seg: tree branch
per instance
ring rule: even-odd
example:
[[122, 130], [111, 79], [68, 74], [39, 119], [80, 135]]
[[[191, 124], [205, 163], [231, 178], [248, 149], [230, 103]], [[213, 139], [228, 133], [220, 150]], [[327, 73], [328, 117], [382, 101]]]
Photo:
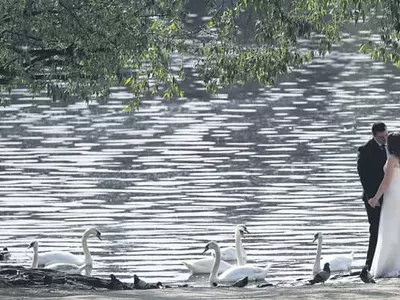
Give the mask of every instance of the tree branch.
[[95, 31], [91, 28], [87, 28], [89, 27], [83, 25], [79, 17], [72, 11], [71, 7], [68, 6], [64, 1], [60, 0], [59, 0], [59, 4], [73, 17], [81, 28], [91, 34], [95, 33], [93, 32]]
[[74, 43], [71, 43], [69, 46], [64, 49], [32, 49], [28, 50], [28, 53], [33, 55], [34, 57], [30, 60], [29, 65], [31, 65], [35, 63], [35, 62], [42, 61], [51, 57], [58, 55], [67, 56], [71, 56], [72, 58], [74, 51]]

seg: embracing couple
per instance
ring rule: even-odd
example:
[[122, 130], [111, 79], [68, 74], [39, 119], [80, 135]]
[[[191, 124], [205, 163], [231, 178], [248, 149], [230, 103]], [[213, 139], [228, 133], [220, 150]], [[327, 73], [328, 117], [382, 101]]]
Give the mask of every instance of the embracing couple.
[[400, 158], [400, 133], [394, 133], [388, 134], [386, 125], [383, 123], [375, 123], [372, 127], [373, 138], [364, 145], [358, 149], [358, 172], [363, 188], [363, 198], [368, 216], [368, 220], [370, 224], [370, 235], [366, 263], [374, 276], [381, 277], [400, 277], [400, 168], [399, 164]]

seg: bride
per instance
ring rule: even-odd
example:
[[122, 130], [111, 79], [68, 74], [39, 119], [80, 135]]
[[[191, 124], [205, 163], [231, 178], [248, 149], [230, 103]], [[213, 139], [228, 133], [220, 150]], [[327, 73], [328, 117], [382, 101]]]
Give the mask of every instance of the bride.
[[389, 156], [385, 168], [385, 175], [377, 192], [374, 197], [368, 200], [369, 205], [374, 208], [380, 205], [379, 200], [384, 194], [384, 200], [382, 206], [377, 244], [376, 250], [371, 268], [371, 273], [377, 277], [400, 277], [400, 214], [400, 167], [399, 163], [400, 159], [400, 132], [396, 133], [391, 133], [388, 137], [388, 148]]

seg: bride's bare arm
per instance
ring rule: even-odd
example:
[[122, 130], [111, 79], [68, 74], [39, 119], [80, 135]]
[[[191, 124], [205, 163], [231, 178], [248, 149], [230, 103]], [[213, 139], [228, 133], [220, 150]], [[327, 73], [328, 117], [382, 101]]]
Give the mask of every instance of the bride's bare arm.
[[398, 163], [398, 158], [392, 155], [390, 155], [388, 159], [387, 165], [384, 177], [375, 196], [368, 201], [369, 204], [374, 207], [378, 202], [379, 200], [386, 191], [391, 181], [393, 176], [394, 170]]

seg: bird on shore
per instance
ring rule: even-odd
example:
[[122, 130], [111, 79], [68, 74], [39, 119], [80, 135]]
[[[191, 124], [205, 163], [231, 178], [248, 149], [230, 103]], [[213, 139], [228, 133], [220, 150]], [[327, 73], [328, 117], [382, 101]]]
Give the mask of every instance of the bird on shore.
[[49, 265], [54, 264], [70, 264], [74, 265], [79, 266], [85, 265], [84, 269], [85, 271], [85, 275], [90, 276], [92, 271], [93, 265], [93, 261], [88, 247], [87, 240], [90, 236], [96, 236], [101, 241], [101, 234], [95, 227], [87, 229], [83, 234], [81, 240], [84, 256], [78, 256], [66, 251], [52, 251], [38, 254], [38, 267], [43, 268]]
[[216, 282], [214, 282], [212, 283], [213, 287], [244, 287], [248, 285], [249, 279], [248, 281], [248, 276], [247, 276], [243, 278], [238, 280], [232, 284], [230, 285], [221, 285]]
[[[86, 267], [86, 263], [82, 265], [81, 266], [69, 263], [53, 263], [45, 266], [44, 265], [44, 269], [50, 269], [59, 271], [72, 274], [81, 274], [82, 272]], [[33, 269], [37, 269], [38, 267], [38, 256], [39, 258], [38, 242], [36, 241], [32, 241], [29, 246], [28, 249], [33, 248], [34, 255], [33, 256], [32, 264], [31, 268]]]
[[331, 272], [351, 272], [352, 263], [354, 255], [354, 251], [349, 254], [332, 255], [326, 256], [325, 255], [321, 262], [321, 257], [323, 239], [323, 235], [320, 231], [314, 235], [313, 243], [317, 240], [317, 250], [315, 260], [313, 267], [313, 271], [312, 275], [314, 276], [321, 271], [321, 263], [324, 265], [324, 263], [329, 263]]
[[157, 284], [150, 284], [141, 279], [135, 274], [134, 275], [134, 285], [135, 289], [154, 289], [163, 288], [163, 284], [160, 282], [155, 283]]
[[231, 285], [233, 287], [243, 287], [247, 286], [247, 285], [249, 281], [247, 276], [243, 278], [238, 280]]
[[11, 255], [7, 247], [4, 247], [0, 253], [0, 261], [6, 261], [10, 259]]
[[[220, 249], [221, 255], [221, 260], [220, 265], [218, 270], [218, 274], [222, 273], [235, 266], [225, 261], [228, 260], [232, 261], [237, 259], [237, 266], [241, 266], [246, 264], [247, 260], [247, 255], [243, 247], [241, 239], [245, 237], [245, 234], [250, 234], [246, 226], [242, 224], [238, 224], [235, 229], [235, 247]], [[209, 257], [196, 260], [187, 261], [183, 261], [184, 265], [195, 274], [210, 273], [214, 263], [215, 257]]]
[[215, 241], [210, 241], [205, 247], [203, 254], [210, 250], [213, 250], [215, 254], [215, 260], [212, 269], [210, 273], [209, 282], [212, 288], [216, 282], [218, 283], [235, 282], [244, 278], [244, 277], [248, 277], [248, 280], [251, 281], [264, 280], [271, 266], [271, 264], [264, 268], [249, 265], [235, 266], [229, 269], [218, 276], [218, 270], [220, 265], [221, 257], [220, 249], [218, 245]]
[[115, 290], [124, 289], [124, 285], [119, 279], [118, 280], [114, 274], [110, 274], [110, 282], [111, 283], [107, 284], [107, 288], [111, 290]]
[[330, 275], [330, 267], [329, 263], [325, 263], [322, 271], [316, 274], [313, 279], [308, 282], [311, 284], [311, 285], [317, 283], [323, 283], [327, 280], [329, 279]]
[[370, 273], [368, 269], [369, 269], [369, 267], [367, 264], [366, 267], [365, 265], [361, 271], [360, 276], [361, 280], [365, 283], [376, 283], [373, 277]]

